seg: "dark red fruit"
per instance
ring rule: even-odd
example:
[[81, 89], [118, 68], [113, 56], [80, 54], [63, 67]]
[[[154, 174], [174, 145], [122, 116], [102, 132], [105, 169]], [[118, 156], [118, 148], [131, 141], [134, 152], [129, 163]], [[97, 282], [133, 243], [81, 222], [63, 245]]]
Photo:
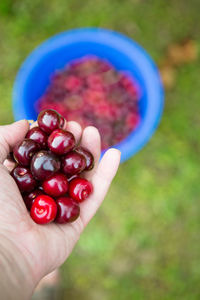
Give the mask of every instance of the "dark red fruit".
[[36, 142], [30, 139], [24, 139], [23, 141], [14, 147], [13, 152], [14, 157], [17, 163], [18, 163], [23, 166], [28, 166], [30, 163], [32, 156], [40, 149], [40, 145]]
[[62, 129], [64, 127], [65, 123], [65, 118], [64, 117], [60, 115], [60, 128]]
[[[60, 128], [60, 115], [54, 110], [49, 109], [41, 112], [40, 113], [37, 120], [38, 122], [39, 127], [45, 132], [49, 134], [56, 129]], [[61, 121], [61, 125], [63, 122], [64, 121]]]
[[30, 211], [32, 206], [34, 202], [36, 197], [45, 193], [41, 191], [43, 190], [35, 189], [37, 190], [35, 190], [28, 194], [24, 196], [24, 202], [28, 210]]
[[61, 197], [56, 200], [57, 206], [57, 215], [55, 221], [56, 222], [61, 224], [66, 223], [72, 222], [76, 220], [79, 217], [80, 213], [80, 209], [79, 205], [76, 201], [69, 197]]
[[84, 170], [87, 171], [91, 170], [94, 166], [94, 158], [91, 152], [90, 152], [83, 147], [78, 147], [74, 150], [77, 152], [81, 154], [85, 157], [86, 161], [86, 166]]
[[81, 88], [82, 84], [82, 80], [80, 78], [73, 75], [70, 76], [66, 79], [64, 83], [64, 87], [69, 91], [74, 92], [78, 91]]
[[42, 185], [43, 189], [45, 193], [51, 196], [58, 197], [64, 195], [68, 190], [68, 182], [67, 178], [64, 174], [60, 173], [59, 173], [52, 175], [52, 176], [44, 181]]
[[22, 192], [30, 192], [35, 188], [37, 184], [36, 181], [33, 176], [30, 170], [27, 168], [19, 166], [17, 166], [12, 170], [11, 174], [15, 181], [18, 186], [19, 190]]
[[31, 162], [31, 171], [33, 175], [37, 180], [42, 181], [48, 178], [54, 174], [55, 173], [59, 171], [60, 167], [61, 166], [60, 161], [53, 153], [43, 150], [41, 150], [34, 155]]
[[78, 202], [82, 202], [83, 201], [87, 198], [89, 197], [89, 196], [93, 191], [93, 187], [91, 183], [87, 180], [79, 177], [72, 180], [69, 184], [69, 194], [72, 198]]
[[72, 133], [61, 129], [57, 129], [59, 130], [54, 130], [51, 134], [48, 139], [48, 146], [51, 151], [58, 155], [63, 155], [70, 151], [74, 148], [75, 144], [75, 139]]
[[39, 127], [35, 127], [31, 129], [30, 129], [25, 137], [35, 141], [36, 142], [40, 145], [42, 149], [46, 148], [47, 144], [47, 136], [44, 131], [42, 131]]
[[53, 198], [50, 197], [46, 195], [40, 195], [36, 197], [34, 202], [31, 208], [31, 210], [30, 214], [32, 219], [38, 224], [46, 224], [51, 222], [55, 219], [57, 212], [57, 207], [56, 203]]
[[75, 151], [72, 151], [68, 153], [62, 158], [62, 169], [65, 174], [69, 176], [69, 175], [73, 175], [77, 174], [81, 172], [85, 169], [86, 165], [86, 161], [85, 157], [81, 154], [80, 154]]

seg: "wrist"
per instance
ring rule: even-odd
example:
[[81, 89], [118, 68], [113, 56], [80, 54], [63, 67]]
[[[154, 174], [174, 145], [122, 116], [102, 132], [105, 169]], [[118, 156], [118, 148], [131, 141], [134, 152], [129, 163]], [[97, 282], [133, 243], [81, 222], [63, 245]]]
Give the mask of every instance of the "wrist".
[[31, 271], [29, 265], [25, 260], [21, 252], [10, 240], [3, 236], [0, 236], [0, 285], [1, 295], [2, 299], [10, 300], [15, 299], [25, 300], [30, 299], [31, 296], [35, 287], [36, 283], [31, 275]]

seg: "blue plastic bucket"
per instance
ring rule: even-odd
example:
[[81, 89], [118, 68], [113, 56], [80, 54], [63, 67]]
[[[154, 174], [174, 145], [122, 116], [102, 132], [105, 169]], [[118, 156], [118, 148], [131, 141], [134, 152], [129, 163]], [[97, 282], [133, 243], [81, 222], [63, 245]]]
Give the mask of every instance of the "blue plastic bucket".
[[158, 126], [163, 111], [164, 99], [164, 94], [158, 70], [156, 66], [150, 57], [142, 47], [132, 40], [121, 34], [113, 31], [95, 28], [84, 28], [67, 31], [57, 35], [47, 40], [34, 50], [27, 58], [22, 65], [17, 75], [14, 86], [13, 97], [13, 110], [15, 119], [36, 119], [37, 115], [34, 104], [45, 91], [50, 82], [50, 77], [56, 70], [61, 69], [72, 60], [91, 54], [107, 60], [113, 64], [118, 70], [127, 71], [136, 81], [141, 92], [140, 107], [141, 121], [137, 129], [121, 142], [113, 147], [120, 150], [122, 154], [121, 160], [122, 162], [128, 159], [143, 147], [148, 141]]

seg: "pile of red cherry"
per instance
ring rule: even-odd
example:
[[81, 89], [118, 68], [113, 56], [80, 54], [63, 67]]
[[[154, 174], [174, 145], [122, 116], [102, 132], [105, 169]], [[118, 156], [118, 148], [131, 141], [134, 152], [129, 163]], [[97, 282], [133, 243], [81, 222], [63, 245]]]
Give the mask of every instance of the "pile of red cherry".
[[80, 176], [83, 171], [87, 171], [92, 169], [94, 165], [94, 159], [92, 154], [86, 149], [77, 145], [74, 136], [71, 132], [64, 130], [65, 120], [62, 116], [55, 111], [49, 109], [41, 112], [38, 117], [38, 126], [29, 130], [24, 140], [14, 147], [13, 152], [13, 156], [17, 164], [11, 173], [21, 193], [27, 208], [30, 212], [31, 217], [37, 224], [45, 224], [54, 221], [58, 223], [66, 223], [75, 221], [79, 217], [80, 211], [79, 203], [83, 201], [92, 193], [93, 189], [91, 182]]
[[137, 127], [140, 121], [139, 104], [139, 90], [137, 84], [127, 73], [118, 71], [108, 62], [97, 57], [93, 57], [87, 56], [73, 61], [62, 70], [58, 71], [52, 76], [50, 84], [44, 94], [39, 100], [36, 108], [38, 112], [48, 108], [54, 109], [64, 116], [68, 116], [69, 120], [74, 120], [80, 123], [82, 127], [92, 125], [99, 129], [102, 141], [102, 149], [105, 149], [120, 142]]

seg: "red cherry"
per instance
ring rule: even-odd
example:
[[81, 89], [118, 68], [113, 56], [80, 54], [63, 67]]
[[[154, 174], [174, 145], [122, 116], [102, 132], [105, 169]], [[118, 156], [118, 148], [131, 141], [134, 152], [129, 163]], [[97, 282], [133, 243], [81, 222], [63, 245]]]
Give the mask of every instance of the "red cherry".
[[81, 88], [82, 84], [82, 80], [80, 78], [73, 75], [69, 75], [71, 76], [68, 76], [64, 83], [65, 88], [70, 91], [74, 91], [73, 92], [77, 91]]
[[24, 202], [28, 210], [30, 211], [32, 206], [34, 202], [36, 197], [45, 193], [42, 192], [42, 190], [37, 189], [28, 194], [24, 196]]
[[[82, 99], [81, 95], [77, 94], [68, 94], [70, 95], [66, 96], [65, 101], [66, 109], [68, 109], [72, 112], [73, 110], [76, 114], [76, 112], [81, 110], [85, 104], [84, 105], [83, 97]], [[71, 113], [70, 115], [70, 120], [71, 118]]]
[[91, 170], [94, 166], [94, 158], [91, 152], [90, 152], [86, 149], [83, 147], [78, 147], [74, 150], [77, 152], [80, 154], [81, 154], [85, 157], [86, 161], [86, 166], [84, 170], [87, 171]]
[[58, 197], [64, 195], [68, 190], [68, 182], [67, 178], [64, 174], [60, 173], [59, 173], [52, 175], [52, 176], [44, 181], [42, 185], [43, 189], [45, 193], [51, 196]]
[[24, 140], [15, 146], [13, 150], [13, 154], [16, 161], [18, 163], [23, 166], [28, 166], [30, 163], [31, 159], [35, 152], [36, 152], [40, 149], [40, 145], [36, 142], [30, 139], [24, 139]]
[[93, 191], [93, 187], [91, 183], [87, 180], [79, 177], [72, 180], [69, 184], [69, 194], [72, 198], [78, 202], [82, 202], [83, 201], [87, 198], [89, 197], [89, 196]]
[[105, 93], [101, 91], [97, 90], [92, 90], [88, 88], [89, 89], [85, 89], [85, 91], [83, 93], [83, 97], [85, 102], [90, 105], [94, 107], [94, 113], [96, 109], [96, 108], [99, 104], [100, 103], [105, 101]]
[[63, 129], [65, 124], [65, 119], [61, 114], [60, 116], [60, 128]]
[[86, 165], [86, 160], [84, 156], [75, 151], [72, 151], [68, 153], [62, 158], [62, 168], [63, 172], [67, 175], [73, 175], [77, 174], [81, 172], [85, 169]]
[[[38, 115], [38, 119], [37, 119], [39, 127], [45, 132], [49, 134], [56, 129], [60, 128], [60, 115], [54, 110], [48, 109], [43, 111]], [[61, 123], [62, 125], [62, 120]]]
[[19, 166], [17, 166], [12, 170], [11, 175], [14, 179], [18, 187], [21, 192], [30, 192], [35, 188], [37, 184], [35, 179], [34, 179], [32, 174], [30, 170], [27, 168]]
[[53, 153], [43, 150], [41, 150], [34, 155], [31, 162], [31, 171], [34, 177], [38, 180], [42, 181], [48, 178], [54, 174], [59, 171], [60, 167], [61, 164], [59, 159]]
[[55, 221], [56, 222], [61, 224], [66, 223], [72, 222], [76, 220], [79, 217], [80, 213], [80, 209], [79, 205], [76, 201], [69, 197], [61, 197], [56, 200], [57, 206], [57, 215]]
[[48, 146], [51, 151], [58, 155], [63, 155], [65, 154], [74, 148], [75, 144], [75, 139], [72, 133], [64, 130], [62, 129], [57, 129], [59, 130], [54, 130], [51, 134], [48, 139]]
[[103, 89], [103, 77], [99, 74], [90, 74], [86, 79], [87, 84], [90, 89], [98, 90], [102, 91]]
[[132, 114], [128, 114], [126, 118], [126, 123], [127, 127], [132, 129], [136, 127], [138, 125], [139, 121], [139, 115], [134, 113], [130, 113]]
[[39, 127], [35, 127], [31, 129], [30, 129], [25, 137], [30, 139], [33, 140], [39, 144], [40, 144], [40, 145], [42, 149], [46, 148], [47, 144], [47, 136], [44, 131], [42, 131]]
[[46, 195], [40, 195], [36, 197], [34, 202], [31, 208], [31, 210], [30, 214], [32, 219], [38, 224], [46, 224], [51, 222], [55, 219], [57, 212], [57, 207], [56, 203], [53, 198], [50, 197]]

